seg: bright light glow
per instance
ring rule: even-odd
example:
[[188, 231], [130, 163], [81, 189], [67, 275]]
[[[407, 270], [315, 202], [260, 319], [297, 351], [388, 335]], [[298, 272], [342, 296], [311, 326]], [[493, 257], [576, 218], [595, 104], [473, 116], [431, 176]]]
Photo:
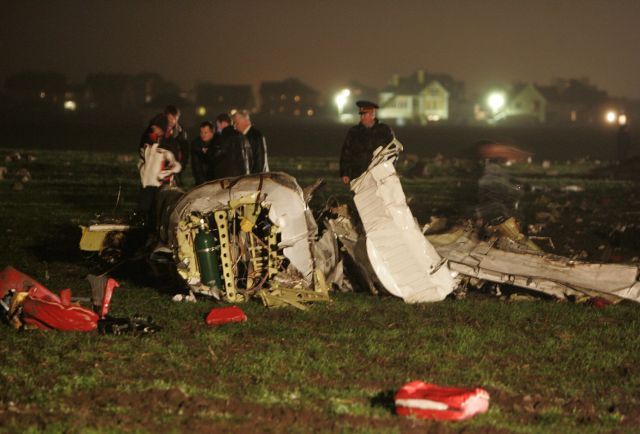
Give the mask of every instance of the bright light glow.
[[627, 116], [624, 114], [620, 114], [618, 117], [618, 124], [621, 125], [626, 125], [627, 121]]
[[615, 111], [611, 110], [607, 112], [605, 116], [605, 119], [607, 123], [612, 123], [616, 122], [617, 117], [617, 113]]
[[68, 111], [74, 111], [77, 109], [77, 105], [75, 101], [71, 100], [66, 100], [63, 105], [65, 110]]
[[64, 109], [68, 111], [74, 111], [77, 109], [77, 105], [75, 101], [71, 100], [66, 100], [63, 105]]
[[206, 114], [206, 107], [204, 106], [198, 106], [197, 109], [197, 115], [201, 117], [204, 117]]
[[335, 103], [338, 109], [339, 114], [342, 114], [342, 112], [346, 104], [351, 93], [349, 89], [344, 89], [338, 93], [335, 97]]
[[46, 94], [44, 90], [42, 90], [39, 95], [41, 99], [44, 99], [46, 95]]
[[489, 106], [494, 113], [498, 112], [505, 105], [506, 99], [504, 94], [499, 92], [492, 92], [488, 97], [487, 102]]
[[438, 115], [428, 115], [427, 118], [428, 121], [435, 122], [440, 121], [441, 117]]
[[313, 109], [308, 109], [306, 113], [308, 114], [306, 115], [310, 117], [313, 116], [315, 113]]

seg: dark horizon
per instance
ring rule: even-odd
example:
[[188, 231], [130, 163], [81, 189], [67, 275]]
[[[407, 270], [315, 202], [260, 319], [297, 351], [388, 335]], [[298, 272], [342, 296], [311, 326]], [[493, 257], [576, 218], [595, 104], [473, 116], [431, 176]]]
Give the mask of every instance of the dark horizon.
[[406, 0], [392, 4], [358, 1], [342, 3], [333, 0], [309, 4], [290, 0], [232, 3], [193, 0], [179, 6], [174, 2], [80, 2], [75, 0], [43, 2], [29, 0], [8, 2], [0, 21], [1, 42], [5, 60], [0, 67], [0, 80], [23, 70], [63, 72], [71, 81], [80, 82], [89, 72], [137, 73], [155, 71], [187, 90], [199, 81], [257, 86], [260, 82], [296, 77], [325, 94], [353, 79], [381, 89], [394, 74], [408, 75], [420, 69], [436, 73], [447, 73], [464, 82], [469, 95], [493, 83], [509, 84], [517, 81], [548, 84], [557, 78], [586, 78], [612, 96], [640, 98], [640, 58], [633, 55], [640, 42], [640, 2], [621, 0], [612, 4], [594, 0], [566, 0], [529, 3], [495, 0], [480, 2], [465, 0], [450, 2]]

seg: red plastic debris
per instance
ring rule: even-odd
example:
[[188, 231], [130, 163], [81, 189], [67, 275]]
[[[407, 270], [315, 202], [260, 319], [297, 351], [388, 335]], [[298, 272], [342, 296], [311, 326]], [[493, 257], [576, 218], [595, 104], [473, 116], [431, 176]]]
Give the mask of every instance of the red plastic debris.
[[601, 297], [597, 296], [588, 300], [588, 303], [593, 307], [597, 309], [603, 309], [607, 307], [607, 306], [611, 304], [609, 301]]
[[6, 266], [0, 273], [0, 298], [4, 297], [10, 289], [15, 289], [16, 292], [24, 292], [29, 291], [33, 286], [41, 290], [40, 298], [44, 298], [47, 293], [47, 299], [54, 300], [60, 302], [60, 298], [34, 279], [11, 266]]
[[212, 326], [216, 326], [228, 323], [235, 322], [242, 322], [247, 320], [247, 316], [241, 309], [236, 306], [229, 306], [231, 307], [218, 308], [214, 308], [210, 311], [205, 320], [206, 324]]
[[97, 327], [97, 323], [99, 318], [97, 314], [90, 310], [79, 306], [69, 304], [65, 305], [57, 301], [50, 301], [47, 297], [41, 298], [41, 289], [35, 287], [30, 289], [28, 295], [22, 305], [22, 319], [26, 325], [43, 329], [51, 329], [65, 331], [94, 331]]
[[112, 278], [108, 278], [104, 291], [104, 295], [101, 306], [100, 311], [100, 317], [103, 318], [108, 314], [110, 307], [110, 303], [113, 293], [114, 289], [120, 286], [118, 282]]
[[407, 416], [411, 415], [420, 418], [442, 420], [463, 420], [487, 411], [489, 404], [489, 393], [482, 388], [463, 388], [445, 387], [418, 381], [414, 381], [404, 385], [395, 395], [396, 411], [398, 415]]
[[[22, 302], [22, 312], [20, 317], [24, 324], [32, 328], [51, 329], [66, 331], [91, 331], [96, 329], [99, 316], [93, 311], [71, 303], [71, 290], [67, 288], [60, 291], [60, 296], [55, 294], [34, 279], [8, 265], [4, 270], [0, 271], [0, 298], [4, 297], [13, 288], [17, 293], [24, 292], [29, 293]], [[114, 279], [108, 279], [105, 289], [103, 302], [100, 313], [104, 316], [108, 311], [113, 289], [119, 285]]]

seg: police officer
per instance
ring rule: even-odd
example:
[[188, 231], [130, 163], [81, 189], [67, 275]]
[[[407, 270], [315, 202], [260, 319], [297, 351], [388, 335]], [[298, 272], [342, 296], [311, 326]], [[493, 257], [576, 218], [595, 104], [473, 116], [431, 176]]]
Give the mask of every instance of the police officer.
[[376, 116], [376, 111], [380, 106], [370, 101], [357, 101], [356, 104], [359, 109], [360, 120], [359, 124], [350, 128], [345, 139], [341, 152], [340, 165], [340, 175], [344, 184], [349, 184], [350, 181], [358, 177], [366, 171], [372, 159], [373, 151], [380, 146], [385, 146], [393, 140], [394, 134], [392, 130], [388, 125], [379, 122]]

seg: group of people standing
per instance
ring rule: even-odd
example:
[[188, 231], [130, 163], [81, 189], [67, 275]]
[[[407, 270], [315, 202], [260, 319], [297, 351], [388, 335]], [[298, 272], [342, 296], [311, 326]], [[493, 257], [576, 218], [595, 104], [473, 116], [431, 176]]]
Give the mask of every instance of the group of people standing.
[[247, 110], [235, 110], [228, 114], [224, 113], [217, 116], [215, 122], [206, 121], [201, 123], [199, 136], [191, 144], [192, 170], [196, 185], [215, 179], [239, 176], [246, 174], [268, 172], [267, 148], [265, 139], [261, 132], [251, 123], [250, 115]]
[[176, 107], [170, 104], [162, 112], [151, 119], [143, 134], [139, 144], [139, 162], [138, 166], [143, 187], [136, 213], [142, 221], [148, 224], [159, 188], [168, 185], [182, 186], [181, 174], [190, 157], [193, 177], [196, 186], [211, 180], [269, 171], [266, 141], [263, 135], [252, 123], [249, 110], [233, 110], [230, 114], [222, 113], [216, 117], [215, 122], [205, 121], [200, 124], [198, 137], [189, 144], [186, 133], [180, 123], [180, 110]]
[[[143, 189], [136, 213], [146, 222], [151, 216], [158, 190], [165, 185], [182, 185], [181, 173], [190, 156], [193, 176], [196, 186], [211, 180], [269, 171], [266, 140], [260, 131], [252, 125], [249, 110], [236, 110], [218, 115], [214, 122], [204, 120], [199, 127], [199, 136], [189, 144], [184, 130], [179, 122], [180, 112], [177, 107], [170, 105], [150, 121], [141, 139], [139, 146], [140, 161], [139, 166]], [[389, 126], [379, 122], [376, 116], [378, 105], [369, 101], [357, 101], [361, 122], [349, 129], [342, 148], [340, 159], [340, 176], [343, 183], [347, 184], [365, 172], [372, 159], [373, 151], [380, 146], [384, 146], [393, 140], [394, 134]]]

